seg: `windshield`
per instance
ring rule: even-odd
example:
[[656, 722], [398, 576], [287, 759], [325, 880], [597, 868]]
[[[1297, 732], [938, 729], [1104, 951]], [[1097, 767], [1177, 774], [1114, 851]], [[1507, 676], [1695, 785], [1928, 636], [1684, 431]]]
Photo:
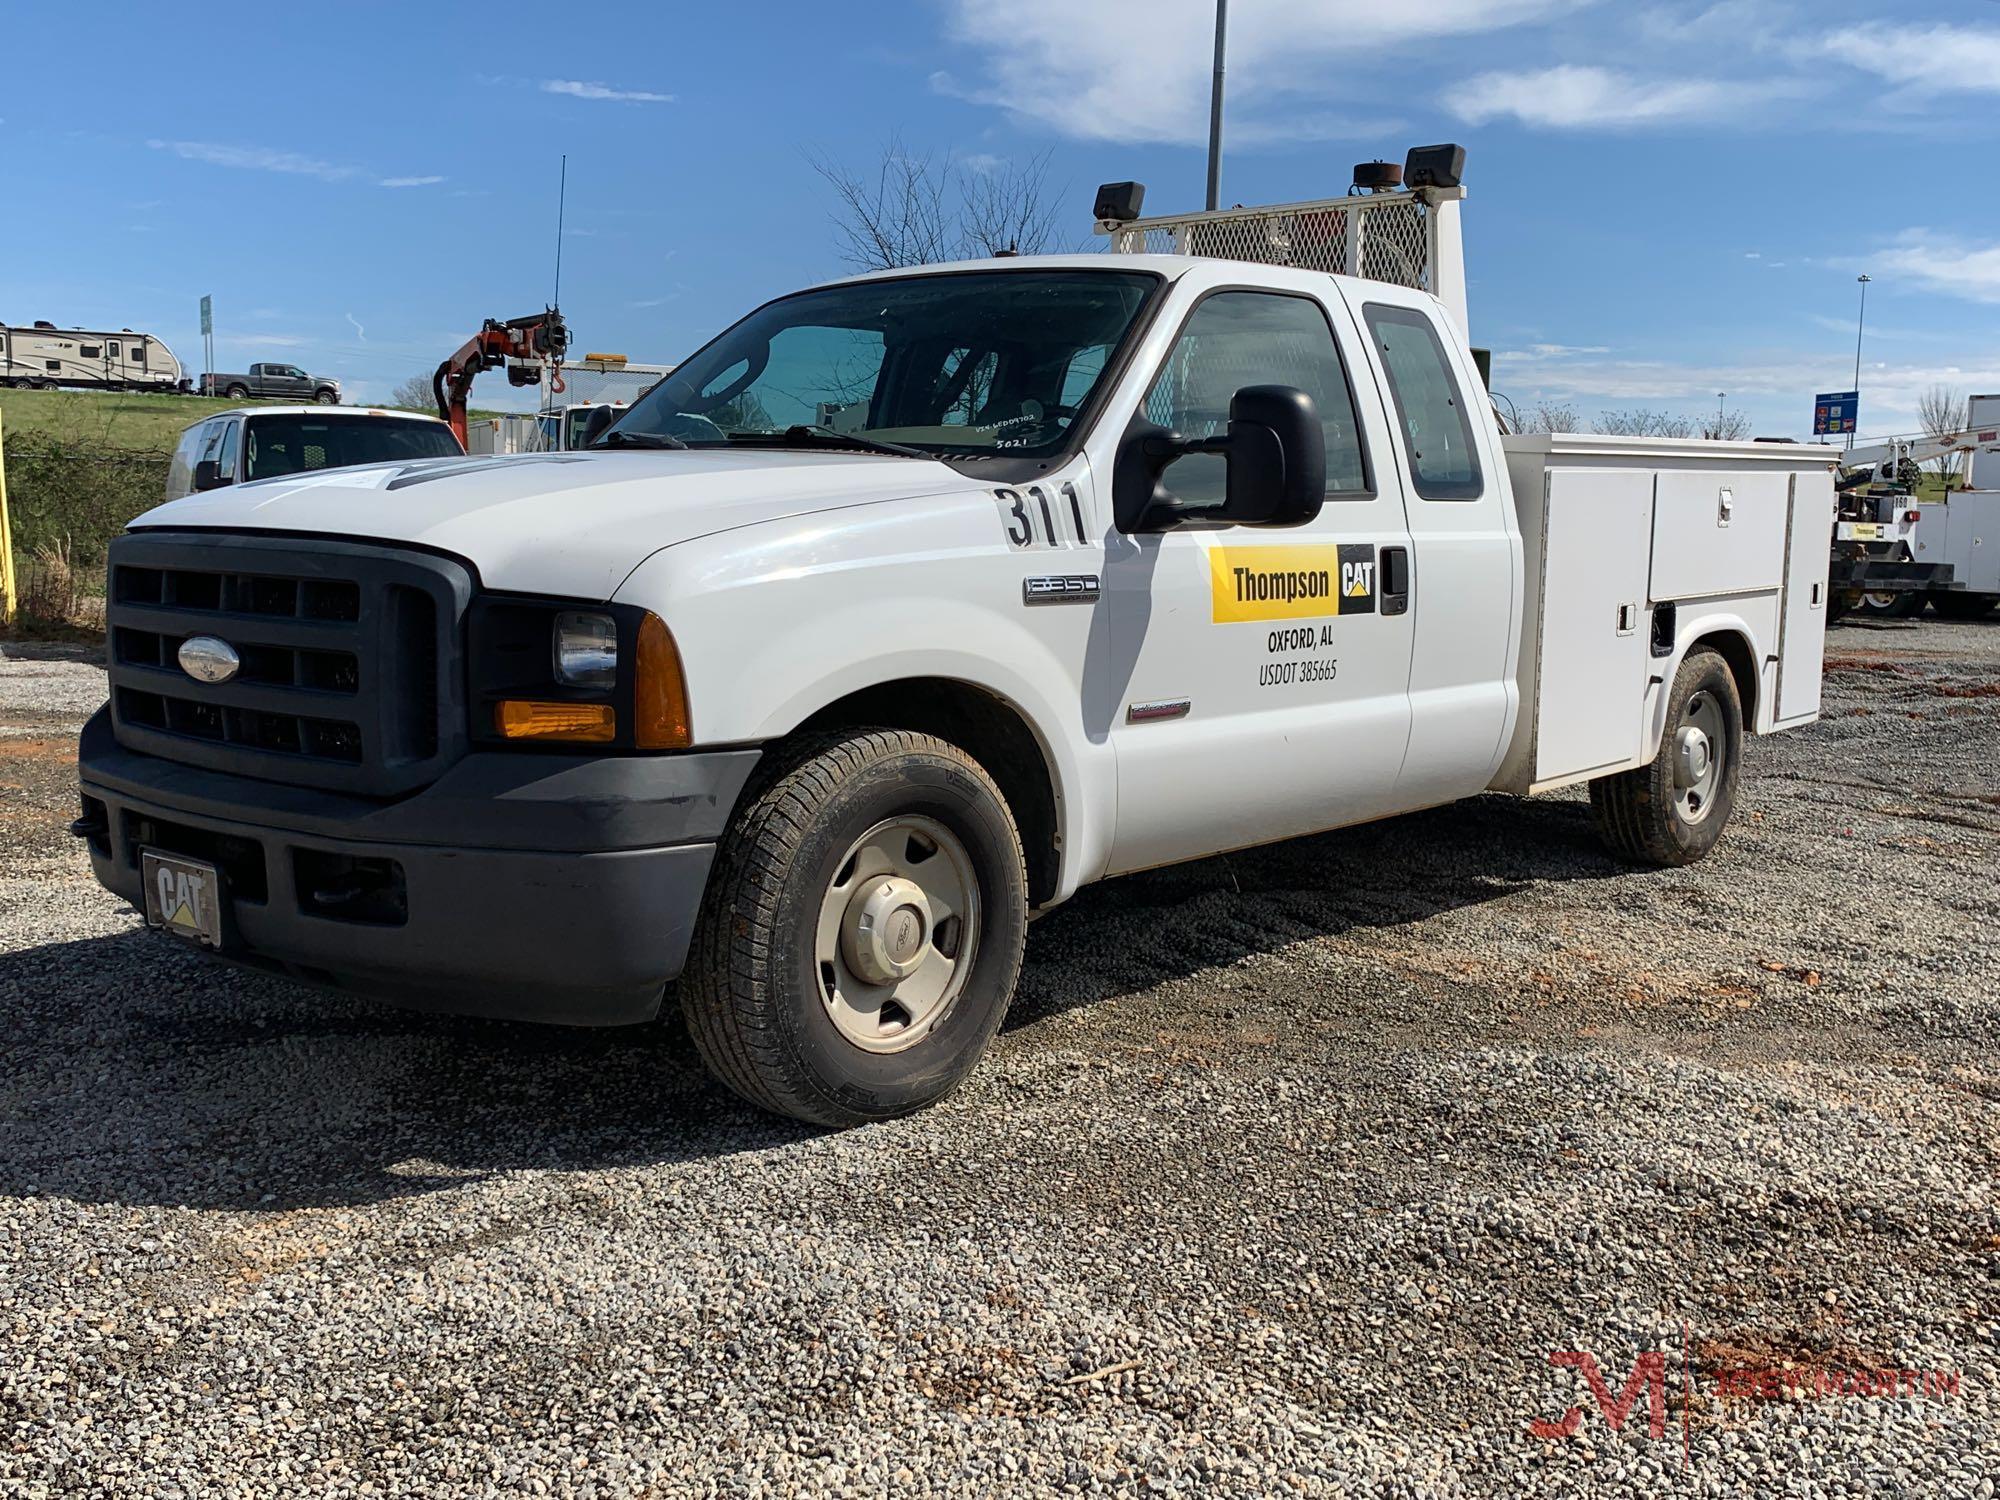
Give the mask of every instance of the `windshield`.
[[816, 427], [952, 456], [1034, 456], [1058, 451], [1159, 279], [1149, 272], [1027, 269], [908, 277], [831, 287], [783, 299], [752, 313], [666, 377], [615, 424], [618, 434], [664, 436], [697, 447], [761, 439], [781, 441], [792, 426]]
[[333, 415], [273, 414], [250, 417], [246, 422], [246, 480], [256, 480], [349, 465], [458, 456], [463, 452], [448, 426], [431, 420]]

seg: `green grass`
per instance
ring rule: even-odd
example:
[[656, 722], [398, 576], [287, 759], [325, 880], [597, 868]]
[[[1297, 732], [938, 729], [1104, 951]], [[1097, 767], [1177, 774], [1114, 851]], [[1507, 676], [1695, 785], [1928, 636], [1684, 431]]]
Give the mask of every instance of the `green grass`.
[[9, 442], [37, 436], [69, 442], [92, 443], [125, 451], [170, 453], [184, 428], [208, 416], [240, 404], [218, 399], [167, 394], [70, 391], [29, 391], [0, 389], [0, 423]]
[[[70, 390], [34, 391], [0, 388], [0, 421], [7, 443], [40, 437], [75, 445], [97, 446], [122, 452], [170, 454], [184, 428], [211, 415], [259, 403], [208, 397], [146, 393], [113, 393]], [[490, 413], [472, 411], [474, 419]]]

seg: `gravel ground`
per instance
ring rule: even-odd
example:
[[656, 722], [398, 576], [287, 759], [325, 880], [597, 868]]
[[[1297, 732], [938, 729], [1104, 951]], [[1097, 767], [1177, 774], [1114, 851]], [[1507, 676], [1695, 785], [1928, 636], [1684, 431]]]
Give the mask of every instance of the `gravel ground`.
[[[893, 1124], [829, 1136], [756, 1116], [706, 1082], [674, 1028], [579, 1034], [413, 1016], [210, 966], [136, 929], [69, 846], [75, 727], [103, 690], [84, 653], [7, 648], [0, 689], [0, 1494], [826, 1494], [1167, 1491], [1219, 1494], [1990, 1494], [1999, 1465], [1995, 969], [2000, 955], [2000, 623], [1836, 629], [1822, 724], [1755, 744], [1736, 826], [1712, 858], [1688, 872], [1630, 872], [1599, 854], [1580, 799], [1497, 799], [1103, 885], [1035, 926], [1016, 1009], [984, 1070], [942, 1109]], [[1956, 1375], [1956, 1388], [1857, 1394], [1839, 1383], [1882, 1368]], [[1631, 1416], [1615, 1432], [1564, 1350], [1591, 1353], [1612, 1406], [1636, 1369]], [[1723, 1395], [1781, 1367], [1811, 1378], [1807, 1396]], [[1665, 1392], [1659, 1436], [1650, 1430], [1650, 1369]], [[1574, 1406], [1570, 1435], [1532, 1435]]]

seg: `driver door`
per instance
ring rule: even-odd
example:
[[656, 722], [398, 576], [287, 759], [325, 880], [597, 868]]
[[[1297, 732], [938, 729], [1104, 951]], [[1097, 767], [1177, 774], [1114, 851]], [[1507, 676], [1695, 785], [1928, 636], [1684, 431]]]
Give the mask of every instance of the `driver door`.
[[[1164, 534], [1112, 535], [1103, 578], [1115, 656], [1130, 666], [1111, 729], [1119, 780], [1111, 874], [1348, 824], [1394, 810], [1396, 781], [1409, 737], [1412, 621], [1381, 589], [1384, 556], [1399, 547], [1406, 562], [1410, 538], [1380, 402], [1357, 403], [1346, 350], [1359, 349], [1359, 334], [1344, 303], [1312, 293], [1223, 288], [1209, 293], [1190, 312], [1150, 387], [1140, 414], [1187, 437], [1224, 432], [1231, 398], [1245, 384], [1298, 386], [1314, 398], [1326, 435], [1328, 496], [1315, 521], [1284, 529], [1192, 523]], [[1221, 457], [1190, 454], [1167, 467], [1164, 484], [1185, 501], [1222, 500], [1226, 467]]]

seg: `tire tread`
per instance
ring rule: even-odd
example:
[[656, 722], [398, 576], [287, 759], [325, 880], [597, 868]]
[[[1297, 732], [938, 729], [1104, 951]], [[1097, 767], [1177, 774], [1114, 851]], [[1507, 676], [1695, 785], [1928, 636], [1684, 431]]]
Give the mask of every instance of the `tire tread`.
[[[791, 1062], [773, 1023], [780, 1000], [769, 983], [786, 874], [822, 809], [842, 783], [884, 761], [907, 756], [939, 756], [980, 781], [1002, 810], [1008, 806], [989, 774], [963, 750], [933, 736], [898, 729], [871, 729], [802, 736], [788, 742], [751, 783], [723, 841], [705, 895], [680, 991], [683, 1013], [699, 1053], [716, 1077], [749, 1102], [784, 1115], [826, 1125], [851, 1125], [868, 1119], [816, 1087]], [[1025, 894], [1025, 863], [1010, 813], [1006, 823], [1013, 836], [1011, 877]]]

